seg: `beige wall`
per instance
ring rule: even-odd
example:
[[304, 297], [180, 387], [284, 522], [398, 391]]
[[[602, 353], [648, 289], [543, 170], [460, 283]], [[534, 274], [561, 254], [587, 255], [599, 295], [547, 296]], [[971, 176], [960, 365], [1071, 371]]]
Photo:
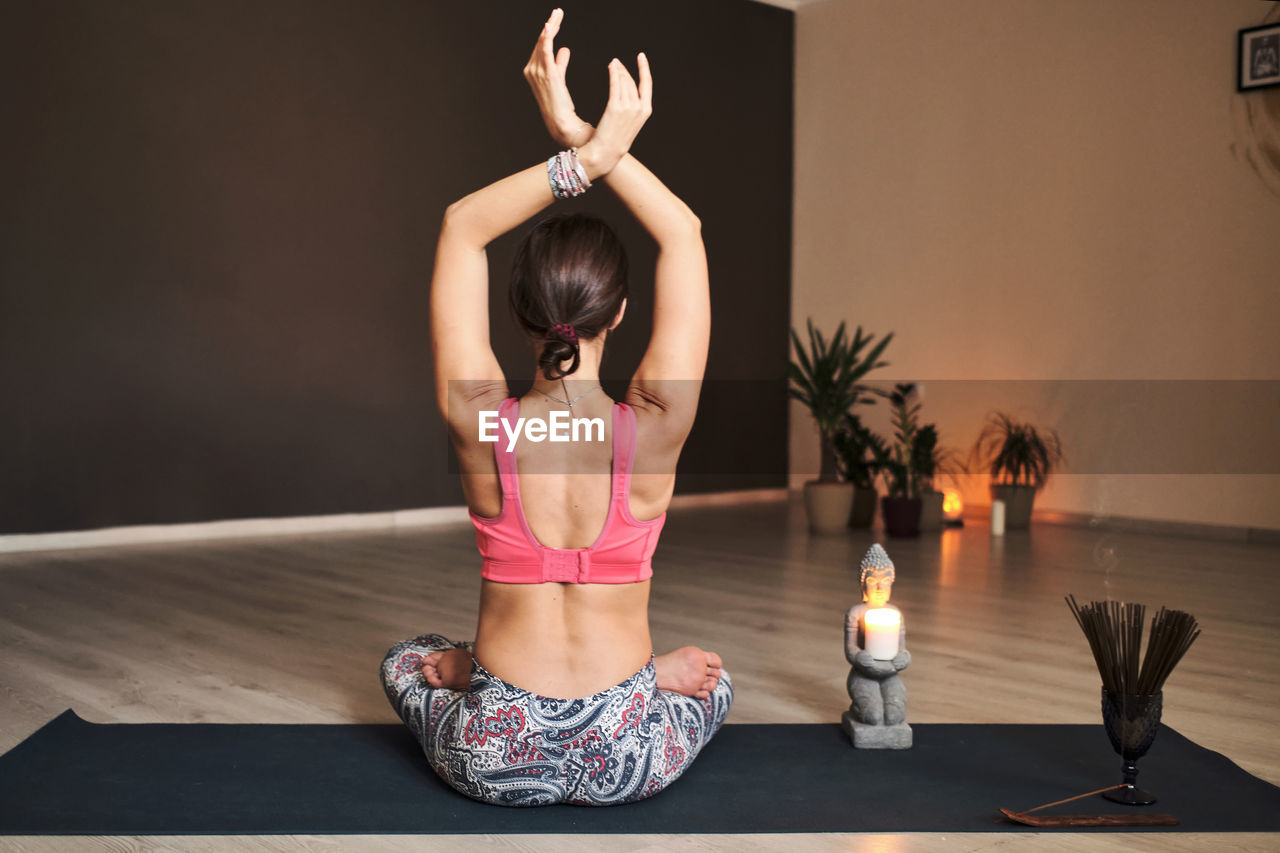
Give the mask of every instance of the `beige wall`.
[[[797, 327], [810, 315], [829, 331], [841, 317], [874, 333], [895, 332], [880, 379], [925, 381], [924, 420], [937, 422], [944, 444], [968, 449], [987, 411], [997, 407], [1061, 429], [1068, 454], [1086, 460], [1090, 473], [1056, 477], [1036, 501], [1039, 509], [1280, 529], [1280, 475], [1170, 475], [1109, 476], [1107, 459], [1153, 450], [1180, 471], [1214, 469], [1221, 446], [1245, 447], [1263, 455], [1255, 470], [1279, 471], [1274, 444], [1280, 413], [1275, 384], [1228, 420], [1202, 384], [1180, 406], [1125, 404], [1062, 390], [1061, 382], [977, 383], [967, 395], [954, 380], [1280, 380], [1280, 89], [1237, 95], [1234, 74], [1236, 30], [1280, 17], [1276, 4], [1250, 0], [847, 0], [802, 6], [797, 13], [796, 154], [792, 318]], [[805, 410], [792, 410], [791, 459], [794, 487], [816, 471], [816, 436]], [[1211, 463], [1175, 464], [1199, 446]], [[883, 404], [868, 423], [888, 429]], [[971, 503], [989, 502], [971, 483]]]

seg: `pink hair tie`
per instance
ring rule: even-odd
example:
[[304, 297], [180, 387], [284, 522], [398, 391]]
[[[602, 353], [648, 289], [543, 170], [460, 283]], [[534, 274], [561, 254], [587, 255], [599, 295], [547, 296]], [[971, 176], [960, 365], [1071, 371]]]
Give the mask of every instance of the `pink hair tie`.
[[570, 340], [576, 342], [577, 338], [576, 330], [572, 324], [557, 324], [552, 327], [555, 332]]

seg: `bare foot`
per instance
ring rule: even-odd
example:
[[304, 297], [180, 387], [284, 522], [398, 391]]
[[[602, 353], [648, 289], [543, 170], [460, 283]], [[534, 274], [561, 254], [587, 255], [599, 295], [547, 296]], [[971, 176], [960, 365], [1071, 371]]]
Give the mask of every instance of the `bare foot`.
[[425, 658], [422, 668], [423, 675], [431, 686], [438, 688], [442, 687], [455, 690], [467, 690], [470, 685], [471, 653], [465, 648], [455, 648], [447, 651], [434, 652]]
[[655, 658], [657, 688], [701, 699], [707, 698], [716, 687], [721, 677], [722, 660], [716, 653], [703, 650], [695, 646], [685, 646]]

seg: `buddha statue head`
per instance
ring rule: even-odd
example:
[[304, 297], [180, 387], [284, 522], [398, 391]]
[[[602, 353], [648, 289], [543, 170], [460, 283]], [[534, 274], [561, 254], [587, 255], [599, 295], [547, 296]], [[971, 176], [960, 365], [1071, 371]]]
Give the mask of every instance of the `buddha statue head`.
[[863, 595], [863, 600], [873, 607], [883, 607], [888, 603], [895, 574], [894, 565], [881, 545], [873, 544], [861, 561], [861, 584]]

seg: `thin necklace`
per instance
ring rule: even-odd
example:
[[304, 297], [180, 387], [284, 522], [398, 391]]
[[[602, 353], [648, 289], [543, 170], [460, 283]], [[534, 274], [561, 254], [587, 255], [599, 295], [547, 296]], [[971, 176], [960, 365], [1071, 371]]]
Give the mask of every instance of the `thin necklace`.
[[598, 385], [570, 400], [563, 400], [548, 394], [547, 393], [535, 388], [536, 391], [549, 399], [572, 408], [574, 404], [587, 395], [600, 388], [602, 386]]

